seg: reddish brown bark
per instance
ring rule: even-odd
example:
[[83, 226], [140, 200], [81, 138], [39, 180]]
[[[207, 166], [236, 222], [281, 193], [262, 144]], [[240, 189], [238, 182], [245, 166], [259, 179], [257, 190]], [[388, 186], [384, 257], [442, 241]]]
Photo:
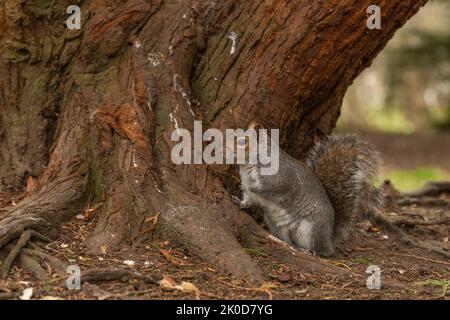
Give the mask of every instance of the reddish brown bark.
[[[232, 169], [205, 165], [175, 166], [169, 158], [174, 143], [169, 140], [176, 120], [179, 127], [192, 129], [194, 119], [203, 120], [204, 127], [232, 128], [245, 126], [250, 120], [259, 119], [268, 127], [281, 129], [283, 145], [297, 157], [310, 145], [313, 136], [330, 133], [336, 122], [345, 91], [360, 72], [367, 67], [396, 31], [424, 4], [427, 0], [378, 0], [382, 15], [382, 30], [366, 29], [366, 10], [372, 0], [320, 1], [223, 1], [217, 2], [191, 1], [133, 0], [125, 2], [101, 0], [79, 2], [83, 11], [82, 31], [68, 31], [64, 26], [66, 7], [74, 1], [23, 3], [18, 0], [4, 0], [0, 6], [0, 190], [20, 190], [29, 176], [38, 178], [37, 190], [4, 215], [0, 223], [0, 246], [7, 244], [27, 228], [42, 229], [46, 220], [50, 227], [70, 218], [88, 204], [104, 203], [99, 210], [96, 229], [89, 242], [91, 248], [98, 251], [102, 245], [111, 249], [155, 237], [147, 218], [160, 214], [156, 236], [173, 241], [221, 269], [239, 275], [252, 274], [255, 278], [262, 277], [256, 263], [242, 250], [243, 246], [256, 246], [269, 251], [266, 234], [250, 216], [234, 207], [223, 183], [229, 185]], [[337, 271], [320, 260], [301, 254], [293, 256], [284, 249], [279, 249], [278, 256], [307, 270]], [[230, 32], [237, 33], [236, 53], [231, 55]]]

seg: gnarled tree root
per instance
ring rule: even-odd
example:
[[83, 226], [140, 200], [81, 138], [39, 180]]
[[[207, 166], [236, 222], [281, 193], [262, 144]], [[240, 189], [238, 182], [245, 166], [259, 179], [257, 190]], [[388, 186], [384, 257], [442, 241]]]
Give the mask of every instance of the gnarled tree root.
[[376, 212], [377, 213], [371, 212], [371, 218], [376, 222], [384, 227], [389, 231], [397, 235], [402, 243], [412, 246], [415, 246], [426, 250], [430, 252], [435, 253], [444, 257], [450, 260], [450, 253], [448, 252], [420, 242], [415, 241], [408, 236], [402, 229], [381, 214], [382, 213]]
[[446, 224], [450, 224], [450, 217], [445, 217], [439, 219], [424, 221], [415, 221], [407, 219], [399, 219], [392, 222], [393, 224], [398, 226], [400, 225], [413, 226], [417, 226], [421, 225], [426, 226], [437, 225]]
[[[16, 245], [10, 244], [6, 245], [5, 249], [10, 251], [9, 257], [14, 251], [14, 253], [19, 265], [28, 272], [32, 273], [35, 278], [39, 280], [47, 280], [52, 272], [57, 272], [64, 273], [67, 268], [67, 264], [55, 257], [46, 253], [38, 246], [28, 241], [28, 246], [32, 247], [32, 249], [23, 247], [18, 243], [29, 237], [26, 235], [22, 237]], [[1, 268], [9, 271], [13, 263], [6, 265], [4, 263]], [[41, 266], [45, 264], [46, 270]], [[21, 246], [20, 250], [17, 249]], [[9, 273], [5, 273], [5, 276]]]
[[450, 193], [450, 182], [428, 182], [423, 188], [413, 192], [403, 194], [406, 196], [410, 197], [431, 196], [438, 196], [442, 193]]
[[[11, 215], [0, 221], [0, 250], [4, 249], [9, 252], [0, 267], [0, 277], [4, 277], [8, 275], [15, 261], [26, 270], [32, 273], [38, 279], [47, 279], [49, 276], [48, 272], [42, 267], [40, 261], [45, 261], [48, 268], [62, 272], [65, 272], [65, 264], [57, 258], [46, 253], [38, 246], [30, 241], [33, 240], [45, 242], [51, 242], [51, 239], [30, 228], [37, 228], [41, 229], [47, 227], [48, 223], [43, 219], [38, 217], [34, 217], [30, 215]], [[13, 241], [18, 238], [17, 243], [13, 244]]]
[[11, 268], [13, 263], [20, 252], [27, 244], [30, 239], [32, 234], [30, 230], [26, 230], [28, 231], [23, 232], [19, 240], [12, 250], [10, 252], [6, 259], [3, 262], [0, 268], [0, 277], [5, 277], [9, 272]]

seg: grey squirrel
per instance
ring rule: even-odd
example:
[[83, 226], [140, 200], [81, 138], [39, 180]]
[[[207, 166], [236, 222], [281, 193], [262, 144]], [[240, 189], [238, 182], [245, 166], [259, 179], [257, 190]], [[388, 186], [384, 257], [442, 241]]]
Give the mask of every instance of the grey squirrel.
[[[242, 210], [255, 204], [263, 209], [265, 222], [272, 234], [292, 246], [305, 249], [322, 256], [331, 256], [334, 252], [335, 241], [345, 241], [358, 221], [369, 218], [371, 212], [377, 212], [382, 204], [381, 196], [373, 184], [373, 179], [377, 176], [381, 163], [380, 155], [372, 146], [355, 135], [331, 135], [323, 139], [309, 150], [304, 161], [293, 158], [279, 147], [279, 171], [274, 175], [260, 175], [261, 163], [252, 164], [246, 163], [238, 166], [241, 180], [242, 199], [232, 197]], [[260, 125], [253, 123], [248, 128], [261, 129]]]

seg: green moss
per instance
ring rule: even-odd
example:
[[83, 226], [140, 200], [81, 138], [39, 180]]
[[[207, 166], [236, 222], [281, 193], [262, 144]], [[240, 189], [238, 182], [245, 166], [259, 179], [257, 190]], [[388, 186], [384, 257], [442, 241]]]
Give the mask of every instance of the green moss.
[[51, 1], [49, 0], [35, 0], [34, 2], [36, 6], [42, 9], [45, 9], [49, 7], [51, 3]]
[[245, 248], [245, 251], [252, 257], [267, 257], [268, 255], [261, 250], [257, 248]]
[[104, 173], [101, 164], [97, 158], [93, 150], [94, 150], [92, 142], [89, 141], [87, 144], [88, 164], [89, 169], [88, 178], [88, 194], [91, 196], [92, 200], [99, 201], [103, 198], [103, 179]]
[[438, 287], [442, 289], [442, 294], [439, 295], [435, 298], [445, 297], [450, 287], [450, 280], [444, 279], [429, 279], [425, 282], [421, 282], [420, 284], [424, 284], [426, 285]]
[[371, 260], [367, 258], [357, 258], [349, 260], [354, 263], [367, 265], [371, 265], [375, 263]]

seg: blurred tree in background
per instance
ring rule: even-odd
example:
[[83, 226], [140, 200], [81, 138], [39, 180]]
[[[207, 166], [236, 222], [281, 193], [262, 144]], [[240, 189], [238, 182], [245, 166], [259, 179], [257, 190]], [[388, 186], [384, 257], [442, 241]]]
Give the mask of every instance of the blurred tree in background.
[[399, 32], [374, 62], [372, 67], [366, 70], [355, 82], [348, 92], [344, 102], [343, 113], [338, 126], [356, 128], [362, 130], [377, 130], [408, 133], [441, 129], [450, 129], [450, 1], [445, 0], [431, 2]]

